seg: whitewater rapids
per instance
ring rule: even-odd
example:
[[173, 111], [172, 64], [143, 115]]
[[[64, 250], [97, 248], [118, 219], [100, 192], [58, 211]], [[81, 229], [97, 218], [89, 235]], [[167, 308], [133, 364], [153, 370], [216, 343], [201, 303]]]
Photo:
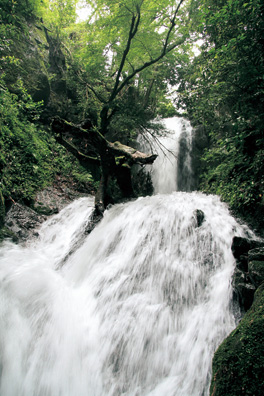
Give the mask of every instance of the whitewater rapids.
[[[115, 205], [107, 210], [102, 221], [77, 248], [92, 210], [92, 201], [86, 197], [77, 200], [46, 222], [39, 231], [39, 238], [23, 246], [5, 242], [0, 246], [0, 396], [208, 396], [211, 373], [211, 362], [215, 349], [236, 325], [232, 304], [232, 292], [231, 279], [235, 264], [231, 249], [232, 238], [236, 235], [244, 236], [244, 230], [230, 214], [227, 207], [215, 196], [206, 196], [200, 193], [173, 192], [138, 199], [124, 204]], [[197, 210], [204, 212], [204, 220], [201, 225], [197, 220]]]

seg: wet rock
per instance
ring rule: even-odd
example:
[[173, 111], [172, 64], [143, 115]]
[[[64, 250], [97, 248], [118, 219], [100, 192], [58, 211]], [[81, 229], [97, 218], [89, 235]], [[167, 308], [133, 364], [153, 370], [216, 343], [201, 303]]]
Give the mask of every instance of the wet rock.
[[197, 209], [194, 213], [195, 219], [196, 217], [197, 227], [200, 227], [203, 223], [205, 219], [205, 215], [203, 211], [199, 209]]
[[239, 237], [234, 237], [232, 245], [232, 250], [233, 254], [236, 259], [236, 268], [233, 277], [233, 281], [234, 293], [238, 301], [243, 312], [247, 311], [252, 305], [256, 288], [264, 281], [264, 251], [263, 242]]
[[254, 295], [256, 288], [249, 280], [247, 274], [240, 270], [236, 268], [233, 277], [233, 281], [234, 293], [242, 311], [245, 312], [250, 308], [253, 302], [254, 296]]
[[253, 284], [244, 282], [239, 282], [241, 283], [236, 284], [236, 290], [239, 304], [242, 310], [242, 312], [247, 312], [250, 308], [253, 302], [256, 289], [256, 288]]
[[10, 230], [6, 227], [4, 227], [0, 229], [0, 242], [1, 242], [6, 239], [12, 240], [12, 242], [17, 243], [19, 242], [19, 239], [17, 235], [15, 234]]
[[11, 206], [11, 208], [8, 212], [5, 219], [5, 227], [13, 234], [18, 237], [18, 241], [24, 241], [35, 234], [36, 236], [36, 230], [45, 219], [46, 221], [46, 217], [38, 214], [33, 210], [21, 204], [17, 203]]
[[264, 280], [264, 261], [250, 261], [249, 264], [249, 277], [252, 283], [256, 288], [262, 284]]
[[88, 195], [72, 190], [66, 186], [62, 183], [57, 187], [51, 186], [41, 191], [36, 195], [35, 202], [33, 208], [37, 213], [46, 215], [47, 216], [58, 213], [62, 209], [74, 200], [82, 196], [86, 196]]
[[39, 214], [47, 216], [54, 214], [57, 214], [59, 211], [57, 207], [53, 208], [51, 208], [47, 206], [41, 205], [43, 204], [39, 204], [34, 206], [34, 210]]
[[249, 277], [252, 283], [256, 287], [260, 286], [264, 280], [264, 247], [259, 247], [261, 248], [256, 248], [249, 251], [248, 254], [248, 269]]
[[260, 261], [264, 261], [264, 248], [263, 246], [258, 248], [252, 249], [248, 252], [248, 257], [249, 261], [257, 260]]
[[237, 268], [245, 272], [248, 272], [248, 256], [246, 255], [241, 255], [239, 259], [236, 259], [236, 264]]
[[257, 247], [261, 247], [263, 244], [264, 243], [256, 240], [251, 240], [244, 238], [235, 236], [233, 239], [232, 246], [232, 250], [233, 254], [236, 259], [240, 259], [240, 256], [243, 255], [247, 255], [249, 250], [253, 249]]
[[62, 209], [73, 201], [73, 200], [87, 195], [70, 189], [61, 183], [59, 187], [55, 187], [51, 186], [40, 192], [36, 196], [35, 201], [31, 208], [18, 203], [12, 205], [5, 218], [4, 227], [0, 235], [0, 239], [10, 238], [15, 242], [21, 242], [26, 240], [31, 237], [38, 237], [38, 229], [42, 222], [46, 220], [48, 216], [58, 213]]
[[239, 259], [241, 255], [243, 255], [247, 254], [250, 248], [250, 241], [247, 239], [240, 237], [235, 236], [233, 239], [232, 246], [232, 250], [233, 256], [237, 259]]
[[246, 274], [242, 271], [236, 268], [233, 275], [233, 284], [235, 287], [239, 284], [241, 283], [245, 283], [246, 281]]

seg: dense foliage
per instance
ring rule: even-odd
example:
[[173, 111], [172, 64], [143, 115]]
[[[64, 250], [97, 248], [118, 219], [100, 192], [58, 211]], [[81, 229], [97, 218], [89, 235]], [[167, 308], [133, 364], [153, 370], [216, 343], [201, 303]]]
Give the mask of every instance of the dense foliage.
[[64, 148], [59, 145], [41, 125], [39, 121], [42, 103], [35, 103], [27, 92], [23, 86], [21, 80], [16, 87], [17, 94], [11, 93], [6, 87], [4, 82], [0, 80], [0, 127], [1, 131], [0, 142], [0, 168], [1, 172], [0, 189], [6, 200], [22, 201], [30, 204], [36, 192], [43, 188], [52, 182], [57, 174], [72, 179], [72, 183], [78, 188], [92, 181], [91, 175], [84, 173], [73, 157], [69, 156]]
[[178, 94], [178, 104], [186, 109], [189, 116], [195, 124], [203, 125], [210, 138], [210, 146], [203, 156], [204, 173], [201, 182], [201, 188], [205, 191], [221, 195], [224, 200], [230, 203], [232, 208], [238, 209], [242, 212], [257, 212], [258, 218], [263, 210], [263, 203], [264, 170], [263, 166], [264, 142], [263, 129], [264, 107], [264, 83], [263, 79], [264, 71], [263, 41], [264, 33], [264, 6], [262, 0], [252, 0], [246, 1], [240, 0], [216, 1], [207, 0], [199, 2], [199, 11], [195, 27], [203, 41], [200, 54], [192, 63], [183, 65], [179, 73], [180, 83]]
[[62, 13], [63, 2], [52, 3], [52, 7], [47, 7], [49, 2], [37, 1], [26, 1], [16, 2], [2, 1], [0, 15], [1, 20], [0, 65], [1, 78], [0, 83], [0, 179], [1, 211], [5, 200], [5, 205], [12, 201], [22, 201], [30, 205], [37, 191], [52, 183], [59, 176], [75, 188], [80, 189], [94, 189], [92, 175], [82, 168], [73, 156], [69, 155], [65, 149], [54, 140], [49, 131], [48, 125], [43, 125], [43, 117], [52, 94], [53, 82], [55, 78], [49, 69], [49, 55], [45, 33], [45, 29], [40, 29], [42, 16], [50, 19], [50, 27], [54, 27], [56, 38], [63, 25], [59, 22], [62, 16], [68, 15], [64, 22], [73, 22], [75, 18], [75, 1], [68, 1]]
[[77, 90], [78, 98], [82, 97], [82, 104], [79, 100], [80, 112], [87, 116], [89, 107], [97, 115], [98, 125], [102, 132], [106, 127], [111, 136], [119, 135], [119, 139], [127, 142], [129, 137], [134, 135], [140, 126], [147, 127], [149, 121], [159, 115], [166, 116], [175, 114], [175, 110], [168, 98], [169, 84], [175, 84], [175, 64], [179, 63], [181, 58], [187, 59], [185, 54], [191, 49], [191, 38], [189, 32], [190, 18], [186, 8], [193, 2], [173, 1], [169, 0], [151, 1], [136, 0], [123, 2], [117, 1], [100, 0], [95, 2], [87, 1], [90, 6], [91, 13], [89, 19], [85, 22], [76, 24], [69, 29], [69, 39], [66, 44], [72, 56], [68, 61], [71, 67], [70, 74], [70, 81]]
[[[76, 0], [10, 1], [2, 0], [0, 14], [1, 45], [0, 70], [4, 77], [2, 94], [12, 102], [9, 117], [13, 118], [16, 107], [17, 127], [40, 130], [39, 120], [33, 119], [28, 110], [23, 112], [23, 121], [20, 113], [27, 105], [17, 87], [19, 80], [36, 102], [40, 100], [45, 101], [41, 109], [37, 104], [42, 123], [55, 115], [77, 123], [88, 118], [91, 126], [107, 133], [108, 139], [130, 144], [138, 132], [148, 128], [152, 119], [158, 116], [170, 116], [177, 113], [168, 95], [172, 87], [177, 85], [177, 107], [184, 110], [195, 125], [202, 125], [210, 139], [210, 146], [203, 155], [203, 174], [201, 178], [201, 188], [206, 192], [218, 194], [234, 208], [246, 213], [255, 212], [261, 213], [263, 209], [263, 75], [264, 71], [263, 58], [263, 3], [259, 0], [230, 0], [226, 1], [198, 0], [173, 2], [169, 0], [151, 1], [133, 0], [125, 2], [104, 0], [82, 2], [90, 6], [90, 14], [87, 21], [76, 23]], [[191, 50], [194, 40], [202, 39], [199, 56], [194, 57]], [[42, 159], [46, 148], [45, 138], [39, 152]], [[43, 176], [50, 178], [44, 164]], [[6, 128], [1, 137], [3, 142], [7, 133]], [[166, 48], [166, 55], [159, 59]], [[5, 187], [8, 194], [12, 191]], [[40, 133], [42, 138], [47, 135]]]
[[10, 24], [20, 26], [26, 21], [35, 21], [42, 17], [49, 21], [50, 27], [60, 29], [67, 26], [71, 23], [75, 22], [76, 18], [76, 5], [79, 0], [69, 0], [65, 1], [61, 0], [18, 0], [20, 1], [1, 0], [1, 4], [0, 15], [1, 19], [4, 24]]
[[50, 181], [51, 175], [48, 159], [51, 160], [50, 153], [46, 144], [45, 145], [44, 131], [38, 129], [34, 123], [38, 117], [40, 105], [34, 103], [22, 86], [18, 87], [18, 95], [10, 93], [4, 85], [2, 80], [0, 88], [0, 114], [1, 136], [0, 140], [1, 152], [0, 157], [1, 179], [1, 189], [4, 196], [16, 199], [20, 198], [29, 199], [33, 196], [33, 191], [37, 190]]
[[[138, 131], [145, 131], [156, 116], [172, 114], [173, 108], [167, 96], [169, 83], [175, 82], [174, 67], [190, 48], [191, 38], [189, 32], [190, 15], [189, 11], [192, 1], [176, 1], [167, 0], [151, 1], [135, 0], [126, 2], [102, 0], [95, 2], [89, 2], [91, 14], [88, 22], [72, 26], [67, 43], [68, 52], [66, 56], [66, 64], [71, 66], [67, 73], [67, 86], [71, 85], [71, 94], [78, 108], [77, 118], [82, 114], [91, 121], [84, 124], [91, 135], [86, 135], [86, 145], [78, 145], [76, 155], [90, 155], [100, 161], [101, 175], [101, 187], [96, 198], [96, 206], [102, 208], [109, 203], [115, 202], [108, 184], [117, 181], [117, 187], [122, 190], [122, 196], [126, 198], [134, 196], [130, 170], [132, 165], [139, 161], [143, 162], [143, 157], [133, 158], [124, 147], [119, 146], [119, 153], [108, 143], [117, 139], [126, 145], [130, 145]], [[61, 142], [69, 148], [69, 141], [65, 142], [69, 134], [73, 137], [85, 133], [72, 127], [73, 134], [69, 131], [70, 125], [57, 122], [52, 124], [56, 133], [63, 135]], [[116, 157], [122, 155], [122, 165]], [[91, 150], [88, 154], [86, 146]], [[148, 161], [154, 161], [151, 156]]]
[[[55, 116], [59, 116], [69, 121], [79, 122], [84, 120], [87, 127], [108, 135], [108, 140], [117, 139], [130, 144], [139, 129], [143, 130], [149, 126], [149, 121], [161, 114], [174, 114], [174, 109], [166, 95], [168, 83], [173, 84], [174, 78], [174, 64], [178, 61], [173, 50], [182, 45], [189, 49], [188, 14], [181, 6], [183, 1], [176, 3], [169, 0], [161, 0], [157, 2], [132, 1], [128, 3], [108, 1], [90, 2], [91, 14], [89, 21], [82, 23], [76, 23], [76, 0], [59, 1], [28, 1], [19, 2], [3, 2], [1, 10], [1, 46], [0, 69], [2, 74], [1, 103], [2, 126], [1, 131], [1, 144], [2, 148], [1, 163], [1, 189], [5, 200], [23, 200], [30, 203], [36, 191], [52, 181], [56, 172], [65, 172], [65, 167], [72, 163], [71, 159], [64, 160], [48, 132], [50, 120]], [[86, 166], [84, 171], [74, 169], [70, 174], [81, 183], [91, 179]], [[98, 152], [88, 143], [88, 152], [98, 159]], [[104, 172], [108, 172], [109, 164], [113, 159], [107, 159]], [[100, 157], [107, 155], [99, 147]], [[77, 137], [73, 143], [82, 144]], [[71, 152], [80, 152], [72, 146]], [[117, 163], [117, 169], [120, 168], [120, 158]], [[184, 56], [178, 51], [178, 58]], [[56, 164], [56, 156], [60, 158]], [[37, 104], [42, 100], [42, 105]]]

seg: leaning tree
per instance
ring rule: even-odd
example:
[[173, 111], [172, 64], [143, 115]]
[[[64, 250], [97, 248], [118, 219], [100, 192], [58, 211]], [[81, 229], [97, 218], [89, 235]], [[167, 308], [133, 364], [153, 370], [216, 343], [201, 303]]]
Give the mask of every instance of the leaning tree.
[[[144, 98], [139, 105], [146, 107], [149, 101], [156, 80], [165, 80], [161, 73], [173, 74], [176, 69], [176, 64], [173, 71], [172, 65], [183, 52], [183, 45], [187, 45], [190, 40], [189, 31], [190, 1], [185, 0], [144, 0], [99, 0], [86, 2], [91, 6], [91, 14], [88, 22], [85, 26], [88, 33], [81, 45], [75, 37], [75, 52], [82, 51], [82, 67], [77, 72], [78, 78], [85, 86], [86, 90], [100, 106], [98, 122], [84, 122], [77, 125], [57, 117], [53, 119], [52, 126], [58, 140], [62, 144], [85, 166], [91, 163], [98, 165], [101, 170], [101, 176], [100, 185], [96, 194], [95, 205], [98, 212], [102, 213], [112, 198], [111, 187], [115, 181], [123, 197], [133, 197], [133, 190], [131, 180], [131, 167], [135, 164], [152, 164], [158, 155], [143, 153], [118, 141], [112, 142], [109, 133], [111, 124], [120, 111], [120, 103], [128, 94], [129, 89], [133, 88], [139, 90], [143, 80], [144, 86], [142, 90]], [[173, 54], [173, 61], [169, 58]], [[79, 141], [77, 145], [73, 142]]]

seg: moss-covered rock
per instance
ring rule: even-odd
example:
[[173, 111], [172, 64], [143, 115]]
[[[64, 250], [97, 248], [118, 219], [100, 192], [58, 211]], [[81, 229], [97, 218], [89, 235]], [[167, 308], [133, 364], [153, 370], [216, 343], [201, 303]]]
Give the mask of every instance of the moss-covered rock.
[[6, 227], [4, 227], [0, 229], [0, 242], [1, 242], [6, 239], [10, 239], [11, 240], [15, 243], [18, 243], [19, 241], [19, 240], [18, 236]]
[[254, 302], [251, 308], [245, 315], [238, 326], [220, 346], [216, 352], [213, 361], [213, 373], [210, 391], [210, 396], [241, 396], [245, 395], [252, 396], [262, 396], [264, 393], [264, 283], [256, 290]]
[[264, 278], [264, 261], [256, 260], [252, 261], [249, 261], [249, 276], [253, 284], [257, 287], [263, 282]]
[[32, 208], [36, 211], [35, 212], [41, 215], [47, 216], [58, 213], [58, 209], [57, 208], [53, 209], [47, 206], [41, 205], [36, 205]]
[[239, 303], [242, 312], [244, 312], [248, 311], [252, 304], [254, 299], [254, 296], [256, 289], [255, 285], [251, 283], [251, 282], [246, 273], [236, 268], [236, 269], [233, 276], [233, 280], [234, 294]]
[[[16, 84], [19, 79], [22, 79], [24, 85], [35, 101], [42, 101], [46, 104], [48, 103], [50, 95], [50, 85], [48, 72], [49, 62], [49, 47], [46, 38], [44, 28], [43, 26], [37, 26], [33, 21], [27, 21], [21, 16], [19, 27], [13, 28], [9, 25], [5, 25], [3, 32], [6, 36], [8, 44], [3, 47], [1, 54], [6, 60], [4, 66], [4, 77], [9, 89], [12, 91], [16, 92]], [[9, 57], [10, 53], [12, 54], [12, 58]]]
[[264, 247], [262, 246], [257, 248], [256, 248], [249, 251], [248, 253], [249, 261], [256, 261], [254, 260], [260, 261], [264, 261]]

